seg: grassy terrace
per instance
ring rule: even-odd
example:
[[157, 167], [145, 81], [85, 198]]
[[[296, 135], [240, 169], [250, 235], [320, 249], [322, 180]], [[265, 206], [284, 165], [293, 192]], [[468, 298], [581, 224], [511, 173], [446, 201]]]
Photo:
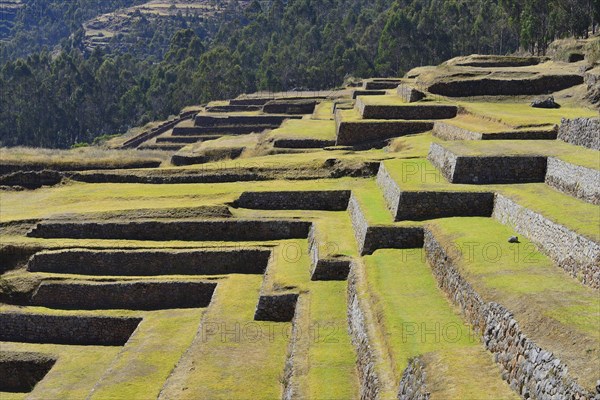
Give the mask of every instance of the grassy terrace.
[[588, 109], [580, 107], [562, 107], [558, 109], [547, 109], [533, 108], [525, 102], [521, 103], [496, 103], [492, 104], [483, 102], [460, 102], [459, 104], [469, 113], [492, 121], [501, 123], [515, 128], [519, 128], [539, 126], [559, 124], [562, 118], [594, 117], [598, 117], [598, 112]]
[[533, 155], [552, 156], [573, 164], [582, 166], [588, 168], [600, 170], [600, 153], [597, 151], [573, 145], [557, 140], [504, 140], [495, 142], [481, 141], [449, 141], [443, 143], [443, 147], [460, 156], [493, 156], [516, 155]]
[[540, 346], [551, 351], [568, 365], [570, 373], [585, 387], [590, 389], [596, 386], [598, 355], [600, 351], [600, 338], [597, 333], [600, 322], [600, 300], [596, 291], [581, 285], [569, 277], [563, 270], [556, 266], [545, 256], [538, 252], [532, 244], [526, 240], [517, 245], [507, 243], [506, 238], [515, 233], [511, 229], [490, 219], [482, 218], [451, 218], [437, 221], [431, 227], [445, 248], [461, 249], [463, 255], [455, 260], [464, 275], [484, 300], [498, 302], [512, 311], [524, 332]]
[[322, 120], [312, 119], [301, 119], [299, 120], [288, 120], [283, 123], [280, 128], [272, 130], [269, 134], [269, 137], [275, 139], [308, 139], [331, 140], [335, 140], [336, 136], [335, 129], [335, 121], [326, 119]]
[[383, 163], [394, 180], [402, 190], [411, 191], [491, 191], [501, 193], [513, 199], [522, 206], [543, 215], [547, 218], [574, 231], [582, 234], [600, 243], [600, 233], [598, 229], [600, 225], [600, 209], [596, 206], [555, 190], [543, 183], [537, 183], [514, 185], [480, 185], [450, 184], [427, 159], [411, 159], [409, 160], [388, 160]]
[[188, 207], [221, 204], [233, 201], [245, 190], [261, 191], [276, 190], [296, 190], [343, 189], [350, 188], [357, 179], [345, 178], [334, 180], [304, 181], [277, 181], [253, 182], [251, 189], [246, 182], [223, 183], [218, 185], [212, 184], [182, 184], [168, 185], [168, 192], [165, 185], [113, 184], [96, 184], [74, 183], [62, 186], [42, 189], [31, 192], [2, 192], [0, 221], [50, 217], [54, 214], [61, 214], [69, 212], [79, 213], [131, 209], [175, 207]]
[[[523, 127], [517, 129], [503, 123], [487, 119], [481, 116], [470, 114], [460, 114], [455, 118], [442, 121], [445, 123], [474, 132], [483, 133], [494, 133], [501, 132], [527, 130], [532, 128]], [[551, 131], [554, 126], [548, 126], [543, 129]]]
[[323, 101], [317, 104], [317, 105], [311, 119], [318, 120], [332, 120], [333, 118], [332, 110], [333, 106], [333, 101], [326, 100], [328, 101]]
[[[399, 382], [402, 373], [411, 358], [426, 355], [426, 362], [436, 360], [431, 367], [444, 372], [442, 380], [431, 387], [432, 399], [460, 398], [465, 399], [514, 399], [519, 398], [500, 377], [500, 371], [482, 346], [469, 326], [464, 324], [457, 312], [443, 295], [424, 260], [423, 249], [410, 249], [406, 250], [378, 250], [373, 255], [364, 257], [365, 271], [369, 292], [367, 296], [379, 318], [379, 325], [396, 381]], [[477, 379], [464, 379], [466, 376], [477, 376]]]

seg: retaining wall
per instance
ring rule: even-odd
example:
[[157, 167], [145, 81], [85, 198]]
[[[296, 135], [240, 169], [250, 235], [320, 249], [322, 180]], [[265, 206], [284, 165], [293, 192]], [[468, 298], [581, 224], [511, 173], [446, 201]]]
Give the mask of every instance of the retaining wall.
[[356, 268], [359, 268], [357, 264], [353, 263], [348, 278], [347, 301], [347, 314], [349, 334], [357, 356], [357, 370], [359, 381], [360, 395], [360, 399], [380, 399], [379, 394], [381, 390], [380, 380], [375, 363], [376, 359], [375, 351], [370, 344], [368, 333], [368, 327], [364, 310], [365, 305], [358, 293], [358, 285], [359, 285]]
[[6, 392], [27, 393], [33, 390], [36, 384], [44, 378], [56, 362], [56, 359], [44, 354], [24, 352], [0, 352], [0, 392]]
[[363, 143], [382, 141], [396, 137], [412, 134], [427, 132], [433, 129], [433, 122], [423, 121], [343, 121], [336, 112], [336, 124], [337, 136], [336, 145], [355, 145]]
[[243, 192], [239, 198], [234, 203], [235, 207], [253, 209], [276, 210], [292, 210], [296, 209], [309, 210], [342, 211], [346, 210], [350, 195], [350, 190], [325, 190], [321, 191], [288, 191], [266, 192]]
[[313, 99], [308, 99], [290, 100], [282, 99], [280, 100], [273, 100], [265, 104], [263, 108], [263, 112], [267, 113], [280, 114], [288, 114], [295, 115], [312, 114], [317, 104], [317, 101]]
[[76, 309], [89, 310], [112, 309], [145, 310], [154, 310], [184, 308], [203, 308], [209, 305], [217, 283], [211, 282], [196, 282], [166, 281], [160, 282], [139, 281], [135, 282], [83, 283], [42, 282], [32, 296], [30, 305], [59, 309]]
[[209, 220], [195, 221], [183, 220], [181, 221], [141, 221], [119, 222], [41, 222], [33, 230], [28, 233], [28, 237], [57, 238], [105, 239], [142, 240], [165, 241], [173, 240], [196, 241], [261, 241], [303, 238], [307, 237], [311, 223], [306, 221], [286, 220]]
[[141, 318], [123, 317], [62, 316], [39, 314], [0, 313], [0, 341], [38, 343], [45, 343], [79, 345], [93, 345], [120, 346], [124, 345], [142, 320]]
[[585, 147], [596, 150], [600, 150], [600, 118], [578, 118], [573, 120], [563, 119], [558, 129], [558, 139], [559, 139], [568, 143]]
[[232, 105], [257, 105], [261, 106], [274, 99], [272, 98], [241, 98], [237, 99], [233, 99], [229, 100], [229, 104]]
[[255, 312], [254, 320], [260, 321], [283, 322], [291, 322], [294, 317], [298, 294], [289, 293], [291, 294], [269, 295], [261, 295]]
[[327, 257], [322, 258], [320, 252], [320, 243], [314, 224], [309, 231], [308, 242], [309, 254], [311, 261], [311, 280], [316, 281], [346, 280], [350, 269], [351, 258], [338, 255], [327, 254]]
[[569, 163], [553, 157], [548, 157], [548, 165], [545, 182], [549, 185], [565, 193], [573, 196], [585, 201], [596, 205], [600, 204], [600, 170], [587, 168]]
[[230, 135], [242, 135], [256, 132], [260, 132], [266, 129], [274, 129], [280, 126], [280, 124], [256, 124], [252, 124], [229, 126], [217, 126], [201, 127], [197, 126], [191, 127], [174, 127], [171, 135], [176, 137], [181, 136], [193, 136], [205, 139], [214, 139], [217, 134], [217, 136]]
[[371, 96], [386, 95], [387, 92], [384, 90], [354, 90], [352, 94], [352, 99], [356, 99], [359, 96]]
[[359, 97], [356, 101], [356, 107], [363, 119], [378, 119], [391, 120], [395, 119], [410, 120], [450, 119], [456, 117], [458, 110], [456, 106], [446, 105], [428, 105], [424, 104], [414, 105], [375, 105], [367, 104]]
[[211, 115], [206, 115], [200, 114], [195, 117], [195, 126], [200, 127], [238, 126], [239, 125], [281, 125], [282, 122], [287, 119], [296, 119], [301, 118], [301, 116], [281, 115], [243, 115], [233, 116]]
[[413, 220], [418, 221], [439, 218], [466, 216], [479, 216], [490, 217], [493, 211], [494, 199], [494, 194], [490, 192], [466, 192], [402, 191], [382, 163], [376, 181], [383, 193], [387, 205], [396, 221], [407, 220]]
[[511, 199], [500, 194], [496, 194], [493, 217], [502, 223], [511, 227], [534, 243], [559, 266], [564, 269], [571, 275], [579, 279], [585, 284], [594, 288], [600, 288], [600, 244], [548, 219], [542, 215], [521, 206]]
[[187, 275], [255, 274], [264, 274], [271, 254], [271, 250], [261, 249], [206, 250], [174, 250], [170, 251], [156, 250], [99, 250], [74, 249], [70, 250], [44, 251], [37, 253], [30, 258], [27, 269], [32, 272], [42, 272], [104, 276], [108, 275], [117, 276]]
[[430, 398], [430, 394], [427, 389], [426, 382], [425, 366], [421, 358], [417, 357], [410, 360], [408, 365], [404, 371], [399, 385], [398, 398], [400, 400], [427, 400]]
[[457, 80], [445, 82], [437, 82], [428, 86], [427, 90], [431, 93], [451, 97], [458, 97], [481, 96], [487, 95], [492, 96], [497, 96], [504, 95], [508, 96], [529, 95], [538, 95], [547, 94], [569, 88], [583, 83], [583, 77], [579, 75], [544, 75], [526, 79], [500, 79], [488, 78], [464, 80]]
[[369, 226], [368, 222], [365, 217], [356, 198], [351, 196], [348, 207], [352, 223], [354, 234], [357, 241], [360, 254], [363, 255], [372, 254], [376, 249], [391, 248], [399, 249], [408, 248], [420, 248], [423, 244], [423, 229], [419, 227], [374, 226]]
[[544, 182], [546, 173], [547, 157], [543, 156], [463, 156], [455, 154], [438, 144], [432, 143], [428, 156], [428, 160], [439, 169], [443, 176], [451, 183], [480, 184], [499, 184]]
[[410, 103], [420, 101], [426, 97], [425, 93], [422, 92], [407, 84], [400, 84], [397, 88], [397, 94], [405, 101]]
[[364, 84], [363, 88], [366, 90], [381, 90], [394, 89], [403, 81], [399, 80], [387, 80], [381, 79], [383, 80], [378, 80], [366, 81]]
[[308, 139], [274, 139], [273, 146], [277, 148], [281, 148], [304, 149], [308, 148], [312, 149], [314, 148], [318, 149], [326, 147], [335, 146], [335, 140]]
[[424, 244], [428, 261], [439, 284], [455, 305], [459, 306], [465, 318], [482, 334], [485, 347], [491, 352], [503, 371], [503, 377], [515, 391], [525, 398], [544, 399], [592, 399], [594, 395], [583, 389], [568, 373], [567, 367], [550, 352], [539, 347], [523, 333], [511, 312], [501, 305], [491, 302], [485, 302], [461, 274], [455, 262], [436, 239], [431, 231], [426, 228]]
[[5, 175], [0, 176], [0, 186], [21, 186], [28, 189], [36, 189], [45, 186], [53, 186], [58, 184], [63, 180], [63, 175], [59, 172], [51, 170], [44, 170], [42, 171], [20, 171]]
[[488, 133], [483, 133], [471, 131], [445, 122], [436, 121], [433, 130], [434, 136], [438, 137], [445, 140], [555, 140], [557, 137], [557, 130], [539, 130], [533, 129], [529, 130], [511, 131]]
[[154, 138], [164, 133], [173, 128], [178, 124], [188, 119], [191, 119], [198, 111], [188, 111], [180, 114], [176, 119], [164, 122], [157, 127], [154, 128], [149, 131], [146, 131], [127, 141], [120, 147], [124, 148], [134, 148], [149, 140]]

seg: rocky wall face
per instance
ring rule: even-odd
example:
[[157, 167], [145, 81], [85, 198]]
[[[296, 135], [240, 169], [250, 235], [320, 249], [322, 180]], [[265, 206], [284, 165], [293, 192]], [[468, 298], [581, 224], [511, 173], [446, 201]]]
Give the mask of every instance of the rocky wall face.
[[0, 392], [28, 393], [33, 389], [38, 382], [42, 380], [56, 362], [56, 359], [44, 354], [36, 353], [30, 353], [0, 352]]
[[31, 257], [28, 263], [28, 270], [32, 272], [41, 272], [75, 274], [82, 275], [146, 276], [159, 275], [216, 275], [237, 273], [238, 274], [264, 274], [272, 251], [265, 249], [250, 249], [216, 250], [194, 250], [188, 251], [174, 250], [170, 251], [152, 250], [98, 250], [74, 249], [38, 252]]
[[428, 159], [440, 172], [449, 182], [452, 182], [457, 161], [457, 156], [439, 144], [435, 143], [432, 143], [428, 155]]
[[349, 201], [348, 207], [348, 211], [350, 215], [353, 230], [358, 247], [359, 254], [363, 255], [365, 240], [367, 235], [368, 227], [368, 223], [361, 209], [358, 201], [354, 195], [352, 194]]
[[414, 105], [374, 105], [366, 104], [360, 96], [356, 101], [356, 106], [363, 119], [377, 119], [392, 120], [396, 119], [409, 120], [420, 120], [443, 119], [448, 119], [456, 117], [457, 113], [457, 107], [448, 105], [428, 105], [424, 104]]
[[209, 241], [260, 241], [303, 238], [307, 237], [311, 223], [306, 221], [264, 220], [205, 220], [195, 221], [184, 220], [180, 221], [142, 221], [120, 222], [41, 222], [27, 235], [31, 237], [58, 238], [147, 240], [163, 241], [174, 240]]
[[73, 316], [61, 316], [41, 314], [0, 313], [0, 341], [35, 343], [46, 343], [76, 345], [89, 345], [120, 346], [124, 345], [142, 320], [142, 318]]
[[426, 383], [425, 368], [423, 361], [418, 357], [410, 360], [408, 365], [404, 371], [401, 379], [398, 394], [398, 400], [427, 400], [430, 398], [430, 394], [427, 389]]
[[264, 295], [260, 296], [255, 313], [254, 319], [257, 321], [285, 322], [290, 322], [293, 320], [295, 312], [298, 294], [289, 293], [291, 294], [269, 295]]
[[588, 286], [600, 289], [600, 244], [548, 219], [542, 215], [521, 206], [511, 199], [500, 194], [496, 194], [493, 217], [502, 223], [511, 227], [534, 243], [559, 266]]
[[527, 79], [500, 79], [486, 78], [470, 80], [457, 80], [445, 82], [438, 82], [431, 84], [428, 88], [429, 93], [452, 97], [486, 96], [497, 96], [504, 95], [508, 96], [529, 95], [537, 95], [546, 94], [562, 90], [583, 83], [583, 77], [579, 75], [544, 75]]
[[356, 351], [357, 359], [357, 370], [359, 379], [360, 395], [360, 399], [379, 399], [380, 385], [380, 380], [376, 370], [375, 361], [376, 357], [370, 343], [367, 331], [367, 324], [361, 302], [357, 287], [358, 284], [355, 269], [357, 265], [352, 265], [350, 274], [348, 280], [347, 304], [348, 304], [347, 316], [351, 341]]
[[217, 283], [213, 282], [180, 282], [174, 281], [156, 282], [140, 281], [138, 282], [97, 283], [78, 283], [42, 282], [31, 298], [30, 305], [59, 309], [84, 309], [88, 310], [107, 309], [154, 310], [184, 308], [203, 308], [209, 305]]
[[343, 211], [347, 209], [350, 194], [350, 190], [331, 190], [329, 191], [288, 191], [266, 192], [243, 192], [239, 198], [235, 201], [234, 206], [242, 208], [271, 210], [313, 210], [336, 211]]
[[386, 202], [396, 221], [409, 220], [418, 221], [439, 218], [463, 216], [479, 216], [490, 217], [492, 213], [494, 200], [494, 194], [490, 192], [443, 192], [425, 191], [421, 192], [411, 191], [402, 191], [382, 164], [377, 177], [377, 183], [384, 195]]
[[444, 177], [451, 183], [478, 184], [499, 184], [544, 182], [546, 173], [547, 157], [539, 156], [463, 156], [457, 155], [438, 144], [432, 143], [428, 157], [429, 161], [438, 168]]
[[224, 115], [206, 115], [200, 114], [195, 117], [195, 126], [200, 127], [236, 126], [241, 125], [259, 125], [268, 124], [279, 125], [286, 119], [295, 118], [299, 118], [299, 116], [284, 115], [242, 115], [238, 116]]
[[397, 88], [397, 94], [405, 101], [409, 103], [420, 101], [427, 96], [422, 92], [407, 84], [400, 84]]
[[364, 121], [350, 122], [338, 120], [337, 127], [337, 145], [355, 145], [363, 143], [375, 142], [406, 135], [426, 132], [433, 129], [433, 122], [413, 121], [382, 121], [374, 122]]
[[545, 183], [565, 193], [585, 201], [596, 205], [600, 204], [600, 170], [591, 169], [580, 166], [574, 165], [553, 157], [548, 157], [548, 165]]
[[493, 355], [503, 372], [502, 376], [510, 384], [511, 388], [525, 398], [544, 399], [592, 399], [595, 395], [583, 389], [568, 373], [567, 367], [551, 353], [539, 347], [523, 333], [511, 312], [501, 305], [492, 302], [486, 303], [473, 288], [461, 275], [460, 270], [431, 232], [426, 228], [424, 245], [429, 263], [440, 287], [461, 310], [466, 319], [482, 334], [484, 345]]
[[596, 150], [600, 150], [600, 118], [579, 118], [571, 120], [563, 119], [558, 130], [558, 139], [559, 139], [568, 143], [585, 147]]
[[482, 134], [465, 129], [454, 125], [439, 121], [435, 121], [433, 132], [435, 136], [445, 140], [482, 140]]
[[335, 140], [306, 139], [274, 139], [273, 146], [277, 148], [305, 149], [320, 148], [335, 146]]

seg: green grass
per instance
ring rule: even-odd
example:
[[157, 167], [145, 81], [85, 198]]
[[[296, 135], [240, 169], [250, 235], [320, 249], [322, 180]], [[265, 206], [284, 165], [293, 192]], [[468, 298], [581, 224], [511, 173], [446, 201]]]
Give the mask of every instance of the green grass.
[[331, 120], [301, 119], [296, 119], [294, 120], [288, 120], [283, 123], [281, 127], [270, 132], [269, 137], [276, 139], [308, 139], [331, 140], [335, 140], [336, 136], [335, 129], [335, 122]]
[[[500, 377], [500, 371], [487, 354], [468, 325], [464, 324], [457, 311], [452, 308], [438, 287], [428, 266], [424, 261], [425, 257], [422, 249], [409, 249], [405, 250], [378, 250], [371, 256], [364, 257], [367, 278], [371, 300], [380, 319], [379, 323], [398, 382], [410, 359], [430, 353], [435, 353], [440, 363], [445, 367], [444, 382], [436, 387], [433, 395], [452, 391], [453, 398], [478, 399], [518, 398]], [[476, 375], [477, 379], [462, 379], [466, 369]]]
[[543, 109], [530, 107], [529, 103], [511, 103], [467, 102], [461, 102], [460, 105], [468, 112], [480, 117], [486, 118], [496, 122], [502, 123], [515, 128], [531, 126], [552, 125], [560, 123], [562, 118], [594, 117], [598, 117], [598, 112], [586, 108], [578, 107], [562, 107], [558, 109]]
[[576, 165], [582, 166], [593, 169], [600, 169], [600, 152], [573, 145], [557, 140], [502, 140], [500, 141], [449, 141], [443, 143], [443, 147], [458, 155], [471, 156], [491, 156], [514, 155], [532, 155], [553, 156]]
[[138, 329], [117, 357], [112, 361], [109, 372], [105, 374], [95, 387], [93, 393], [90, 398], [100, 399], [121, 398], [157, 398], [164, 383], [180, 358], [189, 346], [194, 338], [204, 311], [199, 309], [160, 310], [146, 314]]
[[311, 119], [316, 120], [332, 120], [333, 118], [332, 110], [333, 106], [333, 101], [323, 101], [317, 105]]
[[600, 306], [597, 291], [580, 284], [535, 248], [527, 239], [521, 238], [521, 244], [509, 244], [506, 239], [516, 233], [509, 228], [491, 219], [479, 218], [450, 218], [436, 221], [433, 227], [436, 236], [446, 248], [461, 249], [462, 257], [454, 260], [478, 293], [487, 301], [495, 301], [511, 310], [527, 336], [531, 338], [541, 347], [552, 352], [567, 364], [572, 375], [579, 378], [580, 383], [589, 388], [594, 387], [597, 377], [597, 371], [594, 367], [600, 347], [598, 328], [600, 324]]

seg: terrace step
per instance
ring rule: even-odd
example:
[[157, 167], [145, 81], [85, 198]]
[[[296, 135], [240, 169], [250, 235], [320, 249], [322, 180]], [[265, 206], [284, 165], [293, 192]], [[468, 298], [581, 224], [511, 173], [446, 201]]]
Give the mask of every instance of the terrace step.
[[369, 102], [367, 98], [358, 97], [356, 101], [356, 107], [363, 119], [403, 120], [419, 120], [442, 119], [448, 119], [456, 117], [458, 110], [457, 106], [449, 105], [441, 105], [421, 104], [413, 105], [409, 103], [405, 104], [381, 104], [377, 103], [373, 104]]
[[54, 222], [50, 221], [38, 223], [36, 227], [28, 233], [28, 237], [57, 238], [144, 240], [157, 241], [182, 240], [191, 241], [261, 241], [300, 238], [307, 238], [311, 223], [306, 221], [286, 220], [216, 220], [195, 220], [165, 221], [95, 222], [91, 221], [71, 222]]
[[31, 257], [27, 265], [28, 271], [33, 272], [106, 276], [145, 276], [168, 275], [209, 275], [236, 274], [264, 274], [272, 251], [265, 249], [249, 249], [217, 250], [206, 249], [200, 250], [105, 250], [74, 249], [37, 252]]
[[444, 177], [451, 183], [480, 184], [506, 184], [521, 183], [544, 182], [547, 168], [547, 157], [534, 155], [484, 156], [466, 155], [456, 154], [443, 145], [432, 143], [428, 157], [429, 161], [438, 168]]
[[195, 118], [195, 127], [217, 127], [247, 125], [281, 125], [282, 122], [287, 119], [298, 119], [302, 116], [280, 115], [229, 115], [225, 116], [221, 115], [214, 115], [198, 114]]
[[280, 124], [250, 124], [244, 125], [241, 124], [237, 125], [218, 126], [208, 127], [201, 127], [197, 126], [193, 127], [174, 127], [171, 136], [193, 136], [200, 137], [204, 139], [211, 137], [211, 136], [217, 138], [226, 135], [239, 135], [260, 132], [267, 129], [274, 129], [278, 128]]
[[159, 281], [136, 281], [101, 283], [91, 282], [58, 282], [44, 281], [39, 286], [30, 301], [31, 305], [57, 309], [88, 310], [120, 309], [135, 310], [154, 310], [184, 308], [203, 308], [209, 305], [217, 283], [211, 282]]
[[0, 317], [0, 341], [17, 342], [80, 345], [120, 346], [124, 345], [142, 320], [141, 318], [123, 317], [79, 316], [75, 315], [69, 316], [7, 312], [1, 312]]
[[336, 145], [359, 145], [362, 143], [368, 143], [387, 140], [393, 138], [413, 134], [426, 132], [432, 130], [434, 125], [431, 121], [382, 120], [349, 120], [345, 118], [345, 113], [355, 111], [353, 110], [338, 110], [336, 113], [336, 132], [337, 136]]

